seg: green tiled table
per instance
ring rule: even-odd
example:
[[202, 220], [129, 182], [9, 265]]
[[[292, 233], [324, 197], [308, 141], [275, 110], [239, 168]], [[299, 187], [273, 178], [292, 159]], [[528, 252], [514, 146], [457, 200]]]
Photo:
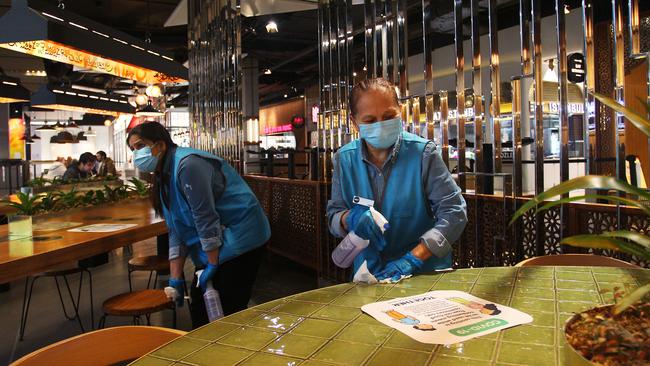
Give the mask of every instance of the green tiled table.
[[[204, 326], [154, 351], [133, 363], [138, 366], [153, 365], [302, 365], [309, 366], [332, 365], [510, 365], [562, 365], [564, 339], [562, 329], [565, 322], [573, 313], [612, 301], [612, 288], [637, 287], [640, 283], [650, 281], [650, 270], [635, 270], [599, 267], [510, 267], [468, 269], [437, 275], [420, 275], [393, 285], [377, 285], [371, 286], [343, 284], [303, 293], [257, 306]], [[464, 290], [479, 297], [516, 308], [533, 315], [534, 323], [512, 328], [451, 346], [432, 345], [420, 343], [362, 313], [360, 307], [367, 303], [431, 291], [432, 290]]]

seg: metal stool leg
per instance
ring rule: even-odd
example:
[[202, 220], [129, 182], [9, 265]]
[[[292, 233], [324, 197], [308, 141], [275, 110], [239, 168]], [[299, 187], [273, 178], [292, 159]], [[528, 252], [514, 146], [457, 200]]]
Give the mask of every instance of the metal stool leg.
[[156, 289], [156, 287], [158, 279], [159, 275], [158, 277], [158, 273], [156, 270], [153, 284], [153, 289]]
[[128, 271], [128, 278], [129, 288], [129, 292], [130, 292], [134, 291], [132, 289], [132, 282], [131, 275], [133, 271], [133, 270], [129, 268]]
[[87, 269], [83, 269], [83, 271], [87, 273], [89, 277], [89, 294], [90, 306], [91, 326], [91, 330], [95, 329], [94, 320], [94, 311], [93, 294], [92, 273]]
[[153, 271], [150, 271], [148, 279], [147, 286], [146, 288], [149, 289], [151, 284], [152, 274], [153, 276]]
[[100, 318], [98, 324], [98, 329], [102, 329], [106, 326], [105, 325], [107, 314], [104, 313]]
[[[86, 332], [85, 331], [79, 315], [79, 308], [78, 301], [76, 304], [75, 302], [66, 276], [62, 276], [64, 280], [67, 290], [71, 300], [75, 316], [72, 318], [74, 319], [76, 318], [80, 326], [82, 333]], [[80, 295], [82, 282], [81, 284], [81, 277], [80, 279], [80, 286], [78, 294]]]
[[176, 309], [175, 305], [172, 309], [173, 315], [173, 328], [176, 329], [177, 325], [177, 316]]
[[69, 316], [67, 310], [66, 306], [65, 306], [64, 302], [60, 288], [58, 281], [58, 276], [54, 276], [55, 283], [57, 288], [57, 293], [58, 293], [62, 308], [65, 318], [69, 320], [73, 320], [76, 319], [72, 316]]
[[30, 277], [27, 277], [25, 283], [25, 290], [23, 298], [23, 303], [21, 315], [21, 319], [19, 339], [21, 342], [24, 338], [24, 332], [25, 332], [29, 309], [34, 285], [36, 281], [40, 276], [33, 277], [31, 282], [31, 286], [29, 286], [29, 291], [27, 291]]

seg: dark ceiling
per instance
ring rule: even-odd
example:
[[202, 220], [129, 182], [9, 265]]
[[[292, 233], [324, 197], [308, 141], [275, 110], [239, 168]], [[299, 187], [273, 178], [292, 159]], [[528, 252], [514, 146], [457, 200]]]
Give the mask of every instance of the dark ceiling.
[[[282, 99], [284, 94], [298, 95], [307, 87], [318, 83], [317, 31], [318, 21], [317, 10], [242, 18], [242, 52], [259, 60], [260, 71], [259, 86], [261, 105]], [[181, 0], [64, 0], [65, 9], [143, 39], [149, 34], [153, 43], [170, 51], [178, 62], [187, 62], [187, 26], [163, 27], [165, 22]], [[48, 80], [43, 77], [25, 76], [26, 70], [57, 70], [58, 75], [50, 75], [50, 78], [67, 77], [76, 84], [105, 89], [121, 89], [133, 87], [111, 76], [91, 73], [76, 73], [62, 65], [45, 65], [42, 59], [0, 49], [0, 65], [8, 75], [20, 77], [25, 85], [32, 90]], [[435, 49], [453, 43], [453, 0], [434, 0], [431, 38]], [[421, 0], [408, 0], [409, 54], [422, 53], [422, 27]], [[510, 27], [519, 23], [519, 0], [498, 0], [498, 20], [500, 29]], [[354, 68], [361, 68], [363, 64], [363, 32], [355, 36]], [[487, 0], [480, 0], [479, 5], [481, 34], [487, 33]], [[355, 6], [352, 13], [354, 30], [363, 30], [363, 6]], [[596, 16], [612, 11], [608, 1], [596, 1]], [[542, 16], [554, 14], [554, 1], [542, 1]], [[464, 8], [464, 34], [469, 34], [469, 1], [463, 1], [468, 6]], [[265, 24], [272, 19], [278, 24], [279, 32], [270, 34], [265, 31]], [[4, 14], [10, 6], [11, 0], [0, 0], [0, 15]], [[567, 0], [567, 4], [572, 8], [579, 6], [581, 0]], [[650, 8], [649, 2], [640, 1], [643, 10]], [[261, 71], [267, 68], [272, 70], [272, 75], [264, 75]], [[45, 0], [56, 5], [59, 0]]]

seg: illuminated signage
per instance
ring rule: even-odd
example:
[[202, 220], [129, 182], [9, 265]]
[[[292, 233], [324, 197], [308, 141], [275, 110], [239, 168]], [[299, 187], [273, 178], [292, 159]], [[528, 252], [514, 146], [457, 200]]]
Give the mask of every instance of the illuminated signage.
[[264, 130], [264, 134], [273, 134], [278, 133], [289, 132], [293, 130], [293, 125], [291, 124], [287, 124], [283, 125], [270, 127], [265, 127]]
[[314, 123], [318, 123], [319, 119], [319, 115], [320, 109], [318, 105], [314, 104], [311, 109], [312, 117], [312, 122]]
[[183, 80], [177, 77], [172, 77], [156, 71], [127, 64], [108, 59], [82, 51], [74, 49], [52, 41], [44, 40], [17, 42], [0, 44], [0, 47], [11, 50], [35, 56], [69, 64], [83, 68], [90, 69], [124, 78], [138, 81], [144, 83], [153, 84], [165, 82], [182, 82]]

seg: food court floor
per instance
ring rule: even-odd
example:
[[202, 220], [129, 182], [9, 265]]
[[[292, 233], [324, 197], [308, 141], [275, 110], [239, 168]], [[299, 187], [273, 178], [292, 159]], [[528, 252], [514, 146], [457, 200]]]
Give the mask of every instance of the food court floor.
[[[54, 282], [52, 278], [42, 278], [35, 284], [24, 341], [18, 341], [19, 327], [24, 285], [24, 279], [13, 282], [9, 291], [0, 292], [0, 365], [4, 365], [32, 351], [57, 341], [80, 334], [80, 328], [76, 321], [68, 321], [64, 317]], [[251, 301], [251, 305], [265, 302], [315, 288], [317, 283], [315, 273], [271, 254], [267, 253], [259, 272]], [[101, 314], [101, 306], [103, 301], [111, 296], [128, 291], [127, 262], [131, 256], [121, 249], [110, 253], [109, 263], [92, 269], [93, 281], [95, 326]], [[155, 238], [132, 245], [134, 255], [143, 255], [156, 254]], [[81, 301], [81, 318], [86, 328], [90, 322], [90, 317], [86, 278], [85, 277]], [[151, 324], [172, 327], [171, 312], [167, 311], [152, 315]], [[178, 310], [178, 329], [191, 330], [191, 324], [187, 306]], [[145, 288], [149, 272], [133, 272], [134, 289]], [[109, 317], [106, 324], [110, 326], [130, 324], [131, 318]], [[71, 281], [71, 288], [75, 294], [79, 276], [72, 276]], [[185, 268], [186, 278], [191, 278], [192, 266], [188, 263]], [[165, 284], [167, 277], [160, 283]]]

